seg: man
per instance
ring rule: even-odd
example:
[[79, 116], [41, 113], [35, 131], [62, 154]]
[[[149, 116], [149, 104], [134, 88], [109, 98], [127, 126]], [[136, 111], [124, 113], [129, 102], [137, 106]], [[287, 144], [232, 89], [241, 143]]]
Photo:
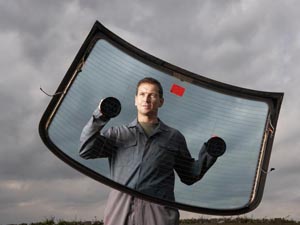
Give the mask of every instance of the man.
[[[189, 153], [184, 136], [177, 130], [166, 125], [158, 117], [158, 109], [162, 107], [164, 102], [162, 85], [156, 80], [148, 77], [138, 81], [135, 99], [135, 105], [137, 109], [137, 118], [129, 124], [110, 128], [104, 132], [100, 132], [109, 120], [109, 118], [101, 113], [101, 109], [97, 109], [83, 130], [81, 136], [81, 141], [80, 156], [86, 159], [102, 157], [108, 157], [111, 173], [111, 178], [115, 181], [143, 193], [170, 201], [175, 201], [174, 190], [175, 176], [174, 169], [183, 183], [190, 185], [201, 179], [208, 169], [213, 165], [217, 158], [208, 154], [205, 147], [201, 149], [198, 160], [194, 160]], [[179, 213], [177, 209], [145, 201], [115, 190], [111, 190], [106, 208], [104, 221], [105, 225], [174, 225], [179, 224]]]

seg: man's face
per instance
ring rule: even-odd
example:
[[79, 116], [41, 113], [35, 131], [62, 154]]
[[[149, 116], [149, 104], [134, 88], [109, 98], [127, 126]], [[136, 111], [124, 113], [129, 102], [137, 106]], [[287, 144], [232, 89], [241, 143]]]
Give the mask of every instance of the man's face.
[[159, 97], [159, 90], [157, 86], [153, 84], [149, 83], [142, 83], [138, 88], [137, 95], [136, 93], [135, 100], [135, 105], [137, 109], [139, 115], [148, 116], [157, 116], [158, 108], [162, 106], [164, 99]]

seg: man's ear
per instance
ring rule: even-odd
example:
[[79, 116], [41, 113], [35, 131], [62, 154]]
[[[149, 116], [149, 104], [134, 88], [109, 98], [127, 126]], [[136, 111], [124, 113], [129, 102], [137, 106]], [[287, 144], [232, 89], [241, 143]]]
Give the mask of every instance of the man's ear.
[[164, 97], [160, 98], [160, 103], [159, 107], [163, 107], [162, 106], [164, 102], [164, 98], [162, 98]]
[[135, 95], [135, 106], [137, 106], [137, 95]]

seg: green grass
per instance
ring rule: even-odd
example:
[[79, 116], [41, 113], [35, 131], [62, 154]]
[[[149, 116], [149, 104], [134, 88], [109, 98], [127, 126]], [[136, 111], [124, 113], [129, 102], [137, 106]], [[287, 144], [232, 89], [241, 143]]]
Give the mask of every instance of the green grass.
[[[271, 225], [300, 225], [300, 221], [296, 222], [298, 221], [289, 220], [285, 218], [261, 219], [255, 219], [243, 217], [233, 218], [227, 218], [225, 217], [221, 219], [203, 219], [205, 218], [197, 219], [185, 219], [180, 221], [180, 225], [209, 225], [213, 224], [230, 225], [237, 225], [241, 224], [254, 225], [260, 225], [264, 224]], [[103, 225], [103, 222], [101, 221], [96, 220], [92, 221], [71, 221], [57, 220], [56, 221], [54, 217], [41, 222], [32, 223], [26, 224], [27, 223], [17, 224], [20, 225]]]
[[294, 220], [289, 220], [284, 218], [264, 219], [255, 219], [243, 217], [237, 217], [239, 218], [235, 218], [211, 219], [188, 219], [182, 220], [180, 221], [180, 225], [208, 225], [213, 224], [232, 225], [244, 224], [251, 225], [260, 225], [264, 224], [275, 225], [291, 225], [300, 224], [300, 222], [292, 221]]

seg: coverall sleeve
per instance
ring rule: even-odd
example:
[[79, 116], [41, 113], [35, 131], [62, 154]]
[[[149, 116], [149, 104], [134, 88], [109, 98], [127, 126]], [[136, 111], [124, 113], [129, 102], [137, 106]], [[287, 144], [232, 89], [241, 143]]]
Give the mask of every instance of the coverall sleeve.
[[96, 109], [93, 114], [93, 115], [83, 129], [80, 138], [80, 143], [79, 154], [82, 158], [87, 159], [97, 158], [110, 157], [112, 153], [112, 149], [114, 148], [114, 141], [113, 141], [109, 138], [102, 135], [100, 133], [104, 126], [107, 124], [108, 120], [104, 120], [101, 118], [101, 114], [98, 109]]
[[206, 143], [204, 143], [198, 155], [198, 159], [196, 159], [192, 158], [190, 153], [187, 147], [186, 141], [183, 135], [181, 133], [180, 135], [180, 139], [178, 136], [179, 144], [179, 153], [177, 157], [175, 166], [175, 170], [179, 176], [181, 181], [187, 185], [191, 185], [200, 180], [211, 167], [216, 162], [217, 158], [212, 156], [207, 152]]

